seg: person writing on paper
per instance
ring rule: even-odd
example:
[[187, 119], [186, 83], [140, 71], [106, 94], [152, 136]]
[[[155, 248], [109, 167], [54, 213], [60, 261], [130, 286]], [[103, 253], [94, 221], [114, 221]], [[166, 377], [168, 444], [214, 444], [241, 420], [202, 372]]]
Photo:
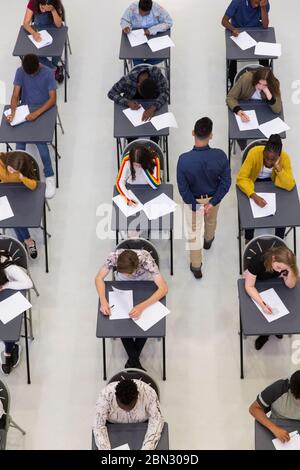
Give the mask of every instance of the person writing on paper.
[[[266, 29], [269, 25], [269, 17], [270, 5], [268, 0], [232, 0], [225, 13], [222, 19], [222, 25], [227, 29], [232, 32], [233, 36], [237, 37], [240, 33], [239, 29], [241, 28], [262, 27]], [[232, 87], [233, 86], [235, 77], [237, 72], [237, 60], [231, 60], [229, 67], [229, 79]], [[270, 61], [263, 59], [258, 62], [264, 66], [268, 66]]]
[[[18, 290], [27, 290], [33, 287], [33, 284], [30, 278], [20, 266], [16, 265], [11, 255], [6, 251], [0, 249], [0, 292], [5, 289]], [[21, 348], [16, 342], [4, 342], [5, 348], [1, 355], [1, 372], [6, 375], [10, 374], [11, 370], [19, 364]]]
[[[149, 298], [138, 304], [129, 313], [129, 317], [133, 319], [139, 318], [144, 309], [157, 302], [167, 295], [168, 289], [166, 282], [161, 274], [157, 265], [150, 253], [145, 250], [127, 250], [121, 249], [111, 253], [102, 267], [97, 274], [95, 282], [101, 305], [100, 310], [105, 315], [111, 315], [111, 309], [105, 295], [105, 285], [104, 280], [112, 268], [116, 270], [115, 279], [122, 281], [131, 281], [148, 280], [155, 282], [157, 289]], [[146, 342], [146, 338], [121, 338], [124, 347], [128, 355], [128, 360], [125, 365], [126, 369], [132, 367], [145, 370], [141, 365], [139, 358], [143, 348]]]
[[[273, 73], [271, 69], [266, 67], [260, 67], [255, 70], [246, 72], [240, 77], [228, 94], [226, 101], [228, 107], [241, 118], [242, 122], [249, 122], [250, 119], [246, 111], [240, 106], [239, 101], [260, 100], [266, 102], [274, 113], [279, 114], [282, 110], [282, 104], [280, 88], [280, 83]], [[246, 146], [248, 141], [241, 139], [238, 141], [242, 151]]]
[[[244, 274], [245, 284], [245, 289], [248, 295], [261, 307], [265, 314], [272, 314], [272, 307], [266, 304], [261, 297], [255, 286], [257, 280], [261, 281], [268, 280], [280, 277], [282, 278], [286, 287], [291, 289], [295, 287], [298, 279], [298, 269], [295, 255], [289, 248], [284, 245], [280, 245], [269, 248], [266, 252], [260, 251], [249, 259], [247, 265], [247, 269]], [[269, 336], [264, 335], [257, 338], [255, 342], [255, 349], [260, 350], [268, 340]], [[277, 338], [282, 339], [281, 335]]]
[[[23, 26], [26, 31], [33, 36], [35, 41], [40, 42], [41, 38], [39, 31], [44, 30], [50, 27], [55, 27], [60, 28], [63, 22], [64, 10], [63, 6], [60, 0], [30, 0], [27, 5], [25, 16], [23, 22]], [[63, 66], [59, 66], [60, 57], [52, 57], [50, 61], [47, 57], [39, 57], [40, 63], [47, 66], [55, 71], [55, 78], [59, 83], [63, 83], [64, 77]]]
[[[266, 206], [266, 201], [255, 193], [255, 182], [265, 181], [272, 181], [275, 186], [285, 190], [290, 191], [295, 187], [295, 181], [292, 170], [290, 158], [286, 152], [282, 150], [282, 142], [279, 134], [273, 134], [269, 139], [265, 146], [261, 145], [251, 148], [237, 176], [237, 185], [239, 189], [255, 202], [260, 207]], [[254, 236], [254, 229], [245, 229], [245, 242], [248, 243]], [[275, 229], [275, 235], [283, 239], [285, 235], [285, 227], [280, 227]]]
[[221, 201], [229, 190], [231, 185], [231, 171], [226, 154], [221, 149], [210, 148], [209, 143], [212, 138], [213, 123], [208, 117], [204, 117], [196, 122], [192, 133], [195, 141], [195, 146], [191, 151], [183, 154], [179, 157], [177, 165], [177, 182], [179, 191], [184, 203], [184, 209], [190, 256], [190, 269], [196, 279], [202, 278], [202, 248], [209, 250], [214, 240], [217, 222], [217, 216]]
[[121, 78], [111, 89], [108, 93], [108, 98], [112, 100], [116, 103], [122, 106], [128, 107], [133, 110], [138, 110], [141, 105], [137, 100], [148, 100], [153, 102], [143, 114], [142, 121], [149, 121], [154, 116], [155, 112], [161, 108], [164, 104], [168, 102], [169, 94], [168, 84], [166, 79], [159, 68], [154, 66], [150, 68], [146, 65], [138, 68], [138, 70], [133, 70], [127, 75]]
[[[121, 19], [121, 27], [124, 33], [127, 34], [136, 29], [143, 29], [146, 36], [155, 36], [157, 33], [167, 31], [172, 27], [173, 23], [172, 19], [166, 10], [155, 2], [151, 0], [141, 0], [133, 3], [126, 9]], [[142, 59], [134, 59], [132, 64], [137, 65], [145, 62], [154, 65], [160, 63], [161, 59]]]
[[101, 392], [96, 405], [96, 414], [93, 427], [93, 431], [96, 445], [99, 450], [111, 450], [111, 445], [109, 439], [107, 427], [107, 422], [114, 423], [142, 423], [148, 420], [148, 427], [143, 442], [141, 450], [154, 450], [160, 439], [164, 424], [158, 397], [154, 389], [142, 380], [124, 379], [118, 382], [113, 382], [107, 385]]
[[[56, 105], [56, 90], [57, 86], [54, 79], [53, 74], [49, 68], [39, 63], [39, 59], [36, 55], [30, 54], [24, 57], [22, 61], [22, 67], [17, 69], [14, 82], [14, 87], [11, 102], [11, 114], [7, 118], [8, 122], [12, 122], [15, 116], [16, 109], [20, 101], [22, 105], [35, 105], [39, 107], [27, 116], [26, 120], [30, 122], [36, 120], [44, 113]], [[43, 164], [46, 187], [46, 198], [50, 199], [54, 197], [56, 188], [53, 168], [47, 143], [40, 142], [36, 144]], [[16, 149], [26, 151], [26, 143], [17, 143]]]
[[119, 173], [117, 178], [116, 185], [119, 192], [124, 198], [128, 205], [136, 205], [136, 201], [130, 199], [126, 184], [134, 185], [135, 184], [150, 185], [153, 189], [157, 189], [161, 182], [160, 177], [160, 162], [159, 158], [151, 148], [146, 146], [137, 144], [131, 148], [129, 152], [122, 161]]
[[[292, 374], [291, 378], [278, 380], [270, 385], [259, 394], [254, 402], [250, 405], [249, 410], [250, 414], [261, 424], [271, 431], [274, 436], [284, 443], [290, 440], [289, 432], [282, 427], [274, 423], [271, 419], [290, 420], [300, 420], [300, 369]], [[268, 413], [270, 413], [270, 417], [266, 417]]]
[[[30, 190], [35, 190], [37, 186], [36, 176], [30, 155], [26, 154], [26, 152], [18, 151], [14, 151], [16, 152], [0, 153], [0, 182], [5, 183], [20, 183], [27, 187]], [[34, 259], [37, 258], [37, 250], [35, 241], [31, 237], [28, 228], [14, 228], [18, 240], [24, 244], [30, 257]]]

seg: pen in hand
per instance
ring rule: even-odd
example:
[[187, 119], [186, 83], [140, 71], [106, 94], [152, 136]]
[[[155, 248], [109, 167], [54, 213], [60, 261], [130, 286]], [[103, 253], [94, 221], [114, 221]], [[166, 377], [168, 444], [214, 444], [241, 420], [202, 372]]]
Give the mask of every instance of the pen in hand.
[[273, 313], [272, 308], [263, 301], [264, 306], [267, 307], [268, 310], [271, 315]]

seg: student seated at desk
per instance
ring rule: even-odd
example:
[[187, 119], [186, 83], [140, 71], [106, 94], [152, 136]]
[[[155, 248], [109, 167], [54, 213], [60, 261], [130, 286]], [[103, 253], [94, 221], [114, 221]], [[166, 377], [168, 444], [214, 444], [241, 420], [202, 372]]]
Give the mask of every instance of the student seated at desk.
[[[5, 183], [21, 183], [31, 190], [35, 190], [37, 186], [37, 182], [30, 158], [25, 152], [19, 151], [14, 151], [16, 152], [0, 153], [0, 182]], [[15, 228], [15, 230], [18, 240], [22, 242], [26, 248], [30, 257], [34, 259], [37, 258], [37, 250], [35, 241], [30, 236], [30, 234], [27, 228]]]
[[[63, 21], [63, 15], [64, 11], [63, 6], [60, 0], [30, 0], [28, 3], [23, 23], [24, 28], [28, 33], [33, 35], [33, 37], [38, 43], [42, 40], [39, 31], [52, 27], [61, 28]], [[63, 83], [64, 77], [63, 66], [59, 66], [60, 57], [52, 57], [50, 61], [47, 57], [39, 57], [40, 63], [47, 66], [55, 71], [55, 78], [59, 83]]]
[[[222, 19], [222, 25], [227, 29], [233, 33], [233, 36], [238, 36], [240, 32], [238, 28], [264, 27], [263, 28], [267, 29], [269, 24], [269, 15], [270, 5], [268, 0], [232, 0], [225, 13]], [[237, 60], [231, 60], [229, 68], [229, 79], [232, 87], [237, 71]], [[258, 62], [264, 66], [268, 66], [269, 64], [268, 60], [263, 59]]]
[[[18, 290], [29, 290], [33, 285], [31, 279], [22, 268], [16, 265], [7, 251], [0, 250], [0, 291], [5, 289]], [[5, 346], [5, 350], [1, 354], [1, 361], [2, 363], [1, 370], [3, 374], [8, 375], [11, 371], [14, 368], [19, 364], [21, 347], [17, 343], [11, 342], [4, 342]]]
[[[126, 35], [135, 29], [144, 29], [145, 35], [150, 36], [154, 36], [159, 32], [163, 32], [168, 30], [172, 27], [173, 23], [172, 19], [166, 10], [155, 2], [151, 0], [141, 0], [132, 3], [126, 10], [123, 15], [120, 22], [122, 30]], [[162, 61], [159, 59], [141, 59], [143, 58], [133, 60], [134, 65], [146, 62], [150, 64], [156, 64]]]
[[[105, 315], [111, 315], [111, 309], [105, 295], [105, 285], [104, 280], [108, 274], [112, 269], [116, 269], [115, 278], [120, 281], [154, 281], [157, 286], [157, 290], [147, 299], [133, 307], [128, 317], [135, 319], [139, 318], [145, 308], [157, 302], [167, 295], [168, 288], [166, 282], [160, 272], [158, 267], [150, 253], [145, 250], [128, 250], [120, 249], [110, 254], [105, 263], [99, 271], [96, 277], [96, 286], [99, 296], [101, 305], [100, 310]], [[146, 338], [121, 338], [124, 347], [128, 355], [128, 360], [125, 365], [125, 368], [137, 368], [145, 370], [140, 364], [139, 357], [146, 342]]]
[[[282, 110], [282, 104], [279, 80], [275, 77], [271, 69], [266, 67], [262, 67], [253, 71], [249, 71], [244, 73], [229, 92], [226, 99], [227, 106], [236, 114], [239, 115], [243, 122], [247, 122], [250, 120], [247, 111], [243, 110], [238, 101], [260, 100], [265, 102], [268, 105], [274, 113], [279, 114]], [[238, 141], [242, 151], [246, 146], [248, 141], [241, 139]]]
[[106, 423], [142, 423], [148, 420], [148, 426], [141, 450], [154, 450], [159, 442], [163, 428], [164, 423], [157, 394], [151, 386], [140, 380], [125, 379], [118, 382], [113, 382], [107, 385], [101, 392], [96, 405], [96, 414], [93, 427], [93, 431], [96, 444], [99, 450], [110, 450], [111, 446], [108, 435]]
[[122, 106], [128, 107], [133, 110], [138, 110], [141, 106], [136, 100], [139, 99], [152, 101], [153, 103], [144, 113], [142, 119], [144, 121], [148, 121], [154, 116], [155, 112], [161, 108], [164, 104], [168, 102], [169, 94], [168, 84], [166, 79], [159, 68], [155, 66], [151, 67], [145, 66], [138, 67], [138, 70], [133, 70], [127, 75], [121, 78], [111, 89], [108, 93], [108, 97], [116, 103]]
[[300, 420], [300, 369], [292, 374], [291, 378], [278, 380], [263, 390], [249, 408], [250, 414], [261, 424], [271, 431], [276, 438], [280, 439], [281, 442], [288, 442], [290, 438], [288, 431], [272, 422], [267, 416], [271, 411], [270, 418], [286, 420]]
[[130, 152], [126, 155], [122, 161], [119, 173], [117, 179], [116, 186], [119, 192], [125, 199], [128, 205], [136, 205], [135, 201], [130, 199], [126, 185], [127, 184], [133, 184], [150, 185], [153, 189], [157, 189], [161, 182], [160, 177], [160, 163], [159, 159], [151, 149], [145, 146], [136, 144], [136, 146], [131, 148]]
[[[248, 263], [247, 269], [244, 274], [245, 284], [245, 289], [247, 293], [262, 309], [267, 314], [272, 314], [272, 308], [263, 301], [255, 286], [256, 280], [260, 281], [274, 279], [280, 277], [283, 279], [286, 287], [291, 289], [295, 287], [298, 279], [298, 269], [295, 255], [290, 249], [285, 246], [279, 246], [268, 249], [266, 252], [259, 253], [251, 258]], [[268, 340], [270, 336], [262, 335], [257, 338], [255, 342], [255, 349], [260, 350]], [[282, 335], [277, 335], [278, 339], [282, 339]]]
[[[290, 191], [295, 187], [295, 181], [291, 166], [290, 158], [286, 152], [282, 151], [282, 142], [278, 133], [270, 136], [269, 140], [265, 146], [256, 146], [250, 150], [237, 176], [237, 185], [239, 189], [255, 202], [258, 206], [263, 207], [266, 205], [266, 201], [255, 193], [255, 182], [264, 181], [272, 181], [276, 187]], [[254, 236], [254, 229], [247, 229], [245, 232], [245, 242], [248, 243]], [[280, 227], [275, 229], [275, 235], [283, 239], [285, 234], [285, 227]]]
[[[17, 69], [14, 82], [14, 87], [11, 102], [11, 106], [12, 114], [7, 117], [8, 122], [11, 122], [14, 118], [17, 107], [20, 101], [22, 105], [39, 105], [40, 107], [26, 117], [26, 121], [34, 121], [51, 108], [56, 105], [56, 90], [57, 86], [52, 73], [49, 68], [39, 63], [38, 56], [31, 54], [24, 56], [21, 67]], [[56, 188], [53, 168], [47, 143], [36, 143], [43, 164], [46, 187], [46, 192], [45, 196], [49, 199], [54, 197]], [[15, 146], [17, 150], [26, 150], [26, 143], [19, 143]]]

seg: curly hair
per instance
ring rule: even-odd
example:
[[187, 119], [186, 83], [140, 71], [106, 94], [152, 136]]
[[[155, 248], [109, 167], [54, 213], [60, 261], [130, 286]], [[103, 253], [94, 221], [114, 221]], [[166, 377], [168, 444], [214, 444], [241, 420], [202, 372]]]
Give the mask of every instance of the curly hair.
[[300, 399], [300, 370], [298, 370], [291, 376], [290, 381], [290, 388], [291, 392], [295, 398], [296, 399]]
[[116, 392], [116, 397], [120, 403], [126, 406], [130, 405], [133, 401], [137, 399], [138, 395], [138, 391], [136, 383], [133, 380], [129, 379], [125, 379], [120, 381], [117, 385], [115, 390]]

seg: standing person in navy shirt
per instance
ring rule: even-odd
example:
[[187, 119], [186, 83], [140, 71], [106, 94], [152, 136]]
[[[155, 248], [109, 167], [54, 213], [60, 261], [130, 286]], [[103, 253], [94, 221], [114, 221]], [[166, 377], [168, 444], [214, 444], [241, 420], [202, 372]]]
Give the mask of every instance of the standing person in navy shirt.
[[213, 123], [208, 117], [204, 117], [196, 122], [193, 134], [195, 141], [195, 147], [189, 152], [182, 154], [179, 158], [177, 166], [177, 182], [179, 191], [184, 203], [184, 208], [186, 223], [186, 232], [188, 236], [188, 245], [190, 253], [190, 269], [193, 273], [196, 279], [202, 278], [202, 248], [209, 250], [215, 237], [218, 212], [221, 201], [229, 190], [231, 183], [231, 173], [229, 163], [226, 155], [221, 149], [213, 149], [209, 147], [209, 142], [212, 138], [212, 133]]
[[[32, 53], [24, 57], [22, 61], [22, 66], [17, 69], [14, 81], [14, 87], [11, 102], [11, 107], [12, 113], [6, 118], [10, 123], [14, 118], [18, 104], [21, 102], [22, 105], [37, 105], [38, 107], [35, 111], [30, 113], [26, 118], [27, 121], [34, 121], [51, 108], [56, 105], [56, 91], [57, 87], [52, 70], [45, 66], [39, 63], [38, 57]], [[49, 151], [47, 143], [36, 143], [43, 164], [46, 186], [46, 191], [45, 196], [49, 199], [53, 198], [55, 194], [55, 178]], [[15, 150], [26, 150], [26, 143], [18, 143]]]
[[[239, 28], [244, 28], [259, 27], [268, 28], [269, 22], [269, 15], [270, 5], [268, 0], [232, 0], [223, 17], [222, 21], [222, 25], [233, 33], [234, 37], [239, 35]], [[234, 78], [237, 72], [237, 61], [230, 61], [229, 78], [232, 86], [234, 82]], [[267, 67], [269, 64], [268, 60], [261, 60], [260, 64]]]

